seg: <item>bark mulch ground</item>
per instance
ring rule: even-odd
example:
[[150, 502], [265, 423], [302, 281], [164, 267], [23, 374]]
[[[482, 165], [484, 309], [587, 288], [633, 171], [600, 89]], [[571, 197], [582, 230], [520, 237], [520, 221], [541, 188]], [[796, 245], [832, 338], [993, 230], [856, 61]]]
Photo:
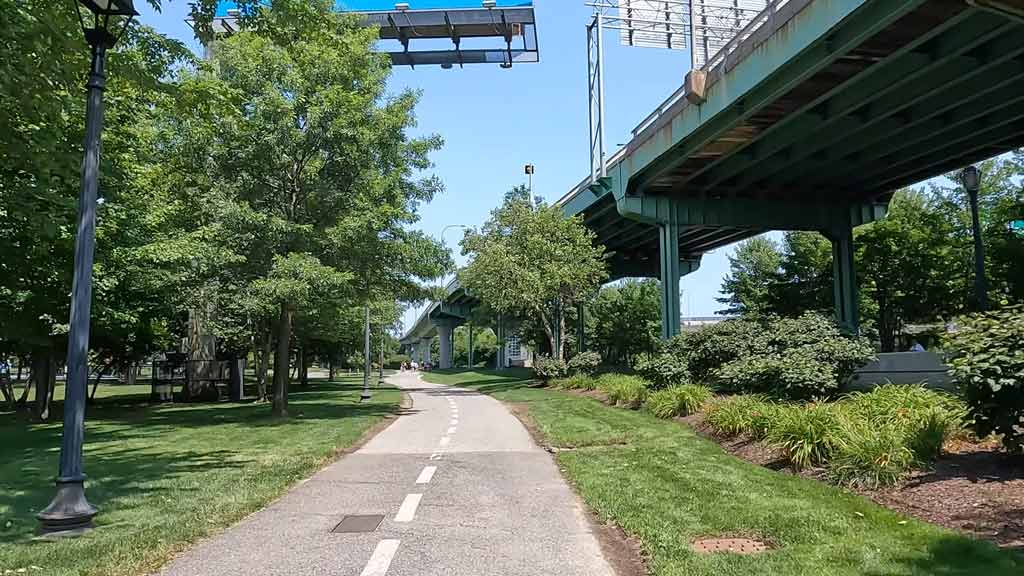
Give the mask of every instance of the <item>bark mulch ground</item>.
[[[999, 451], [999, 444], [993, 440], [978, 443], [955, 441], [944, 446], [944, 453], [934, 464], [933, 469], [914, 473], [898, 485], [876, 490], [856, 490], [861, 494], [886, 507], [916, 518], [992, 541], [1002, 547], [1024, 550], [1024, 459], [1011, 457]], [[747, 461], [775, 470], [791, 472], [781, 452], [755, 439], [745, 436], [725, 439], [706, 426], [700, 413], [679, 419], [704, 436], [717, 442], [728, 452]], [[800, 475], [824, 481], [828, 478], [822, 469], [801, 470]]]

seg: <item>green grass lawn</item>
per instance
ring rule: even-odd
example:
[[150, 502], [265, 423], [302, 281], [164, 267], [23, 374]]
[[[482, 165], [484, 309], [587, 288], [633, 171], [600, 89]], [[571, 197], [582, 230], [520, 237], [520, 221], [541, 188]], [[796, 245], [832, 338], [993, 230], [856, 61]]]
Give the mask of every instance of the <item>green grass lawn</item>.
[[[991, 576], [1024, 574], [1024, 555], [896, 514], [839, 488], [746, 463], [678, 423], [656, 419], [648, 414], [609, 407], [589, 398], [552, 390], [527, 387], [528, 373], [461, 372], [424, 375], [427, 381], [477, 388], [507, 402], [523, 403], [546, 442], [555, 446], [577, 449], [558, 452], [557, 462], [589, 506], [603, 518], [611, 519], [642, 542], [654, 574], [661, 576], [834, 575], [977, 575]], [[688, 544], [699, 536], [744, 535], [768, 539], [777, 549], [759, 556], [724, 554], [701, 556], [689, 551]]]
[[[312, 382], [306, 390], [293, 386], [290, 401], [291, 420], [271, 419], [268, 404], [242, 403], [147, 405], [149, 386], [101, 385], [102, 399], [88, 408], [85, 462], [88, 500], [100, 509], [96, 530], [81, 538], [51, 542], [34, 539], [35, 515], [53, 496], [60, 441], [60, 423], [30, 424], [21, 417], [0, 414], [0, 574], [16, 573], [20, 568], [37, 575], [134, 575], [153, 570], [174, 553], [203, 536], [231, 524], [275, 499], [293, 484], [328, 462], [338, 450], [351, 446], [364, 432], [398, 407], [399, 391], [382, 388], [367, 405], [358, 402], [361, 377], [345, 377], [335, 382]], [[59, 401], [52, 409], [59, 418], [62, 408]]]

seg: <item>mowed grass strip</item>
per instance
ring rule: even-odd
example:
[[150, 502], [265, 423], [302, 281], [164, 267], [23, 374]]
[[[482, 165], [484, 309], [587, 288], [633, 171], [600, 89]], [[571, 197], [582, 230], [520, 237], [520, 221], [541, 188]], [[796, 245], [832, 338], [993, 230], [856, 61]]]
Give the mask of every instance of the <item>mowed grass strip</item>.
[[377, 391], [370, 403], [359, 404], [360, 377], [345, 378], [332, 382], [313, 382], [305, 389], [293, 385], [289, 408], [292, 419], [273, 420], [268, 404], [237, 403], [148, 405], [140, 387], [101, 385], [103, 399], [87, 409], [85, 465], [88, 499], [100, 509], [96, 528], [84, 537], [53, 542], [34, 541], [35, 514], [47, 505], [54, 492], [60, 441], [60, 423], [29, 424], [8, 414], [0, 419], [0, 575], [24, 569], [27, 575], [136, 575], [152, 571], [187, 545], [237, 521], [280, 496], [286, 489], [333, 459], [337, 452], [354, 444], [369, 429], [397, 408], [401, 394], [390, 387]]
[[[904, 517], [840, 488], [759, 467], [736, 458], [676, 422], [660, 420], [645, 412], [608, 407], [593, 399], [553, 390], [529, 387], [529, 373], [427, 373], [427, 381], [478, 388], [506, 402], [524, 403], [545, 441], [557, 447], [578, 449], [559, 452], [556, 459], [587, 504], [603, 518], [612, 520], [643, 543], [653, 573], [659, 576], [838, 575], [1024, 575], [1024, 557], [1020, 552], [998, 549], [994, 545]], [[695, 538], [745, 536], [766, 539], [775, 549], [755, 557], [732, 554], [697, 555], [688, 546]]]

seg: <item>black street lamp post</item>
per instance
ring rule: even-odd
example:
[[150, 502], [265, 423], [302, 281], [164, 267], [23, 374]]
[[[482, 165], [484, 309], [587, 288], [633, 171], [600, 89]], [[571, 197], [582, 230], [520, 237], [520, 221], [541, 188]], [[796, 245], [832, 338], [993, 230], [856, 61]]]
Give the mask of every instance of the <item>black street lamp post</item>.
[[[75, 247], [62, 440], [56, 494], [48, 507], [37, 515], [41, 533], [55, 535], [76, 535], [90, 528], [97, 511], [85, 498], [83, 463], [84, 421], [87, 380], [93, 261], [94, 256], [96, 211], [105, 79], [104, 73], [106, 53], [115, 43], [137, 13], [134, 9], [132, 0], [79, 0], [76, 6], [85, 37], [91, 48], [91, 65], [87, 85], [88, 93], [83, 164]], [[119, 33], [113, 33], [110, 26], [120, 21], [122, 25]], [[90, 18], [82, 16], [82, 6], [90, 12], [92, 26], [88, 25]]]
[[978, 193], [980, 186], [981, 172], [976, 166], [971, 165], [963, 169], [960, 174], [960, 180], [968, 194], [972, 219], [972, 231], [974, 243], [974, 259], [975, 269], [974, 286], [978, 310], [983, 311], [988, 309], [987, 286], [984, 264], [984, 254], [980, 223], [978, 204]]

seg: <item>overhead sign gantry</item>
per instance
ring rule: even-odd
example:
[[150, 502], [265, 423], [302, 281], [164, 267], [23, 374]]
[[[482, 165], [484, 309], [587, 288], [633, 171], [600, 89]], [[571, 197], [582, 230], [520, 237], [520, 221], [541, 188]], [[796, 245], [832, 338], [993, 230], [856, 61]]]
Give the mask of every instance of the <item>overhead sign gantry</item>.
[[[535, 15], [532, 0], [409, 0], [401, 3], [390, 0], [337, 0], [335, 11], [361, 14], [368, 26], [376, 26], [380, 29], [381, 50], [389, 54], [392, 64], [413, 66], [438, 65], [445, 69], [470, 64], [498, 64], [503, 68], [509, 68], [518, 63], [533, 63], [539, 61]], [[230, 33], [237, 29], [237, 20], [241, 14], [235, 1], [220, 1], [216, 12], [215, 29], [223, 33]]]

